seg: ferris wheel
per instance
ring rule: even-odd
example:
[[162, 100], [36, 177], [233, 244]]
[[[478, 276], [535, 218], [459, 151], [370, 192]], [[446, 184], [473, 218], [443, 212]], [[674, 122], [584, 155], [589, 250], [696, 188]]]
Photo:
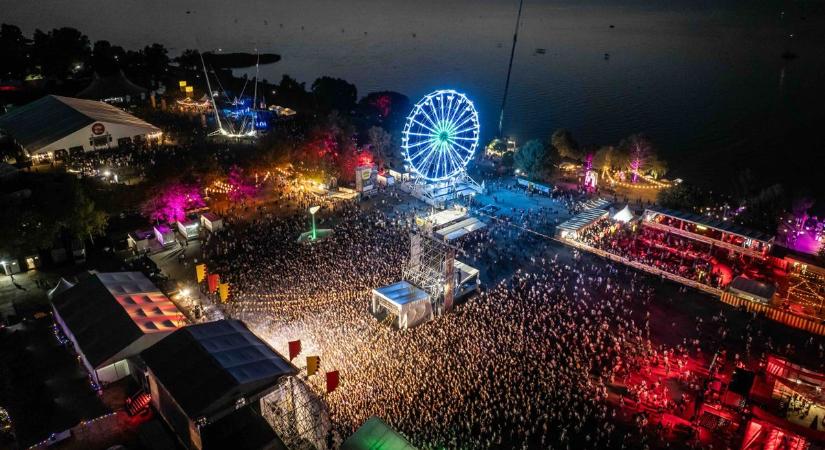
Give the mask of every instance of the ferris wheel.
[[404, 158], [414, 172], [426, 181], [437, 182], [451, 179], [462, 173], [474, 154], [478, 143], [479, 135], [478, 115], [472, 102], [465, 95], [454, 90], [438, 90], [427, 95], [416, 104], [407, 119], [402, 135], [402, 145]]

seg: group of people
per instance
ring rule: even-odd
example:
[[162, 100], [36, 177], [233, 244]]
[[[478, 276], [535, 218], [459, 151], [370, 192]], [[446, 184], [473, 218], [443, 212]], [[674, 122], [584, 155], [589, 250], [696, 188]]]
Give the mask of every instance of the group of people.
[[[395, 330], [389, 321], [380, 322], [369, 312], [371, 290], [400, 280], [409, 255], [410, 220], [388, 220], [380, 207], [368, 208], [351, 201], [327, 201], [285, 183], [282, 198], [266, 206], [239, 205], [226, 213], [227, 230], [204, 245], [204, 260], [232, 286], [232, 300], [225, 306], [227, 315], [242, 320], [283, 354], [288, 354], [288, 341], [301, 340], [302, 352], [293, 363], [302, 368], [305, 356], [320, 356], [321, 372], [339, 370], [341, 385], [326, 395], [323, 376], [311, 376], [306, 381], [323, 399], [329, 410], [331, 442], [339, 444], [372, 415], [380, 417], [420, 448], [629, 448], [666, 446], [668, 431], [654, 424], [663, 412], [681, 413], [703, 386], [689, 359], [703, 360], [727, 334], [727, 328], [714, 319], [683, 332], [698, 337], [672, 343], [656, 342], [647, 310], [656, 297], [656, 289], [635, 271], [612, 264], [571, 257], [571, 253], [520, 225], [540, 225], [541, 215], [515, 214], [516, 220], [494, 220], [484, 229], [457, 240], [458, 255], [488, 274], [489, 286], [426, 324], [407, 330]], [[335, 230], [321, 242], [299, 243], [297, 237], [310, 228], [305, 206], [322, 203], [317, 226]], [[689, 432], [678, 441], [687, 446], [699, 445], [696, 436]], [[373, 198], [373, 205], [395, 204], [401, 200], [394, 193], [384, 202]], [[670, 320], [660, 325], [671, 329]]]

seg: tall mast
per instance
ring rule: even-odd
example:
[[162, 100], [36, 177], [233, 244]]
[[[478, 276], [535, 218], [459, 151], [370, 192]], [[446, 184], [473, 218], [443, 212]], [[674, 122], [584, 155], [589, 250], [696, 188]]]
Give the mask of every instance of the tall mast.
[[256, 132], [257, 122], [257, 88], [259, 72], [259, 55], [257, 47], [256, 50], [256, 73], [254, 81], [253, 97], [252, 110], [251, 109], [253, 121], [252, 126], [252, 133]]
[[521, 13], [522, 13], [523, 0], [520, 0], [516, 24], [513, 39], [506, 80], [504, 93], [503, 95], [500, 114], [498, 133], [499, 137], [502, 137], [503, 129], [503, 123], [504, 113], [509, 87], [514, 56], [514, 53], [516, 48], [517, 38], [520, 22]]
[[199, 54], [202, 64], [203, 69], [207, 84], [210, 99], [212, 103], [213, 109], [218, 127], [218, 131], [223, 132], [223, 128], [220, 119], [217, 106], [214, 97], [213, 93], [211, 89], [211, 83], [210, 83], [204, 60], [201, 51]]

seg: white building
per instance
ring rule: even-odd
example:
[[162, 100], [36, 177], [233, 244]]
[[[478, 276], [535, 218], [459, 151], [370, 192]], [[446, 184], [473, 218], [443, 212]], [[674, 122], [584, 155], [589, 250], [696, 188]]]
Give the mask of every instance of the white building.
[[65, 154], [73, 152], [113, 148], [134, 141], [158, 139], [161, 135], [160, 129], [116, 107], [103, 102], [51, 95], [49, 95], [31, 103], [14, 109], [0, 117], [0, 129], [11, 136], [28, 154], [35, 158]]

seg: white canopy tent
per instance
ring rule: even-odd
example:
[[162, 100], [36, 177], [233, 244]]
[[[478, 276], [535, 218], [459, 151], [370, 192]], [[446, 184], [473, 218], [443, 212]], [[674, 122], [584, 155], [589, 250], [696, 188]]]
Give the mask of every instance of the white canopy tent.
[[614, 214], [612, 218], [613, 220], [624, 223], [630, 222], [634, 217], [634, 216], [627, 204], [624, 208]]
[[484, 228], [486, 224], [475, 217], [470, 217], [459, 222], [436, 231], [436, 234], [442, 239], [446, 241], [451, 241], [479, 229]]
[[406, 281], [401, 281], [396, 283], [373, 290], [371, 310], [373, 314], [379, 313], [382, 309], [397, 316], [399, 329], [405, 329], [433, 319], [433, 312], [429, 294]]

